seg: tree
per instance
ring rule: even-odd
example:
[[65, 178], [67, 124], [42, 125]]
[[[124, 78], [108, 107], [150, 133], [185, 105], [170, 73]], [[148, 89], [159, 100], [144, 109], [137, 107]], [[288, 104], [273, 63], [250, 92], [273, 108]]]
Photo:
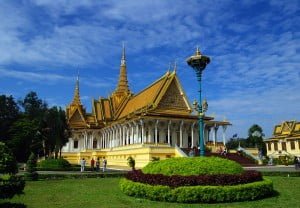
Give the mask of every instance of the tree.
[[61, 150], [64, 145], [68, 142], [68, 138], [70, 137], [70, 131], [68, 127], [65, 113], [62, 109], [55, 106], [49, 109], [45, 117], [45, 121], [44, 125], [47, 127], [44, 132], [45, 138], [45, 145], [47, 149], [47, 151], [49, 155], [53, 152], [55, 153], [55, 158], [59, 158], [58, 157], [59, 152], [61, 157]]
[[243, 147], [247, 147], [246, 140], [247, 139], [241, 138], [232, 137], [228, 142], [227, 140], [226, 147], [229, 149], [236, 149], [240, 146]]
[[38, 98], [37, 93], [32, 91], [28, 93], [23, 100], [19, 101], [20, 104], [23, 108], [25, 116], [32, 120], [34, 119], [40, 121], [41, 121], [44, 115], [47, 110], [47, 103]]
[[9, 129], [14, 122], [18, 119], [20, 113], [19, 108], [17, 104], [12, 96], [0, 95], [0, 141], [6, 142], [10, 137], [9, 133]]
[[263, 140], [264, 135], [263, 130], [259, 125], [255, 124], [251, 126], [248, 131], [248, 137], [246, 141], [249, 148], [250, 147], [255, 147], [262, 151], [262, 154], [265, 155], [266, 153], [266, 148], [265, 144]]
[[11, 150], [12, 150], [18, 161], [22, 162], [26, 162], [31, 152], [39, 153], [42, 148], [42, 142], [38, 136], [37, 134], [38, 128], [39, 130], [38, 124], [36, 120], [31, 120], [25, 117], [18, 119], [12, 126], [10, 130], [11, 138], [7, 143], [7, 144]]
[[47, 103], [38, 98], [36, 92], [29, 92], [24, 99], [19, 101], [23, 111], [22, 114], [17, 121], [14, 122], [10, 129], [10, 133], [11, 137], [9, 141], [7, 142], [9, 146], [13, 151], [16, 156], [17, 160], [24, 162], [29, 158], [30, 152], [34, 152], [35, 154], [39, 154], [43, 152], [43, 138], [39, 133], [41, 130], [42, 122], [46, 112], [47, 112]]

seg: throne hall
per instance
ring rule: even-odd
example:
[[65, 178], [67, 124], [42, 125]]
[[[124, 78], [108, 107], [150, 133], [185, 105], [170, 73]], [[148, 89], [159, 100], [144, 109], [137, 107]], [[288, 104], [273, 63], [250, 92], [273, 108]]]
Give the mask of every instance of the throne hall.
[[[176, 68], [171, 73], [169, 69], [159, 78], [139, 92], [135, 94], [130, 90], [127, 75], [125, 49], [123, 46], [121, 61], [119, 79], [116, 88], [112, 94], [106, 98], [102, 97], [92, 100], [92, 112], [88, 113], [80, 101], [79, 80], [77, 76], [74, 95], [72, 102], [66, 108], [66, 114], [68, 123], [72, 133], [68, 143], [62, 148], [62, 156], [70, 162], [74, 164], [78, 164], [81, 158], [85, 158], [88, 162], [93, 158], [107, 158], [108, 165], [123, 166], [127, 166], [127, 158], [130, 156], [135, 159], [137, 168], [143, 167], [155, 157], [162, 159], [173, 157], [185, 157], [189, 149], [198, 147], [199, 138], [198, 115], [195, 114], [181, 85], [176, 73]], [[227, 121], [215, 121], [213, 117], [205, 116], [204, 121], [204, 136], [207, 148], [216, 151], [220, 146], [224, 146], [226, 137], [225, 133], [228, 125], [232, 125]], [[222, 131], [222, 138], [218, 138], [218, 130]]]

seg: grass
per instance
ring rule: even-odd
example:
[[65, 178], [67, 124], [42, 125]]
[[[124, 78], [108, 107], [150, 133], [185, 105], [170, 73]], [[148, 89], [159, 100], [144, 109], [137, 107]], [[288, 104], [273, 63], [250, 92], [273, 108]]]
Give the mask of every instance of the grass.
[[162, 208], [167, 207], [177, 208], [178, 207], [184, 208], [191, 207], [241, 207], [245, 208], [250, 207], [270, 207], [274, 208], [281, 207], [300, 207], [300, 177], [267, 177], [274, 181], [274, 189], [280, 193], [276, 196], [261, 200], [256, 201], [216, 204], [181, 204], [157, 202], [129, 197], [122, 193], [119, 188], [119, 178], [104, 178], [53, 180], [45, 181], [27, 182], [25, 189], [25, 194], [20, 196], [15, 196], [12, 200], [0, 201], [0, 207], [4, 207], [4, 202], [14, 203], [15, 206], [10, 207], [25, 207], [20, 205], [21, 203], [25, 204], [27, 208], [78, 208], [86, 207], [93, 208], [99, 207], [103, 208], [107, 207], [111, 208], [140, 207]]

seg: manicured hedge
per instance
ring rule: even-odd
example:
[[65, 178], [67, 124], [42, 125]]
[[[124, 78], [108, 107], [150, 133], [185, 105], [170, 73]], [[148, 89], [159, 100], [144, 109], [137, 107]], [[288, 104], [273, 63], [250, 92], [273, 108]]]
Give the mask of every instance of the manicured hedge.
[[187, 186], [207, 185], [216, 186], [233, 185], [249, 183], [263, 180], [261, 173], [254, 170], [245, 171], [241, 174], [235, 175], [230, 174], [208, 175], [202, 175], [194, 176], [196, 175], [186, 176], [182, 176], [178, 175], [168, 176], [160, 174], [144, 174], [141, 170], [132, 171], [127, 173], [126, 178], [132, 181], [137, 182], [143, 183], [151, 185], [163, 185], [168, 186], [174, 188], [174, 187]]
[[11, 198], [16, 194], [22, 194], [25, 186], [25, 181], [20, 178], [20, 177], [14, 175], [10, 175], [6, 174], [8, 175], [1, 175], [0, 178], [0, 199]]
[[152, 174], [161, 174], [170, 176], [171, 175], [185, 175], [183, 176], [192, 175], [202, 175], [231, 174], [239, 174], [243, 172], [243, 167], [239, 164], [235, 162], [230, 160], [217, 157], [190, 157], [188, 158], [172, 158], [160, 161], [155, 161], [150, 163], [142, 169], [143, 173]]
[[66, 160], [62, 158], [57, 159], [53, 159], [49, 158], [51, 159], [42, 160], [42, 161], [38, 163], [38, 167], [42, 168], [53, 169], [66, 169], [72, 166], [71, 165], [67, 160]]
[[159, 185], [150, 185], [132, 181], [127, 179], [121, 179], [120, 183], [120, 187], [122, 191], [126, 194], [130, 196], [142, 198], [146, 198], [151, 200], [162, 201], [185, 203], [190, 203], [203, 202], [207, 203], [216, 202], [227, 202], [240, 201], [253, 200], [263, 198], [269, 196], [273, 194], [273, 184], [271, 180], [265, 179], [261, 181], [245, 184], [236, 185], [232, 186], [183, 186], [176, 188], [172, 189], [171, 187]]

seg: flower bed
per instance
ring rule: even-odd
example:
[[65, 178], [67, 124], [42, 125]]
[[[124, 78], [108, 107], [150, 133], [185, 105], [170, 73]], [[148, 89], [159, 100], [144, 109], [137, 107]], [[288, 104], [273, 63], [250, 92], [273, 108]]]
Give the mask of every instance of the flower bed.
[[127, 195], [136, 197], [145, 198], [152, 200], [163, 201], [186, 203], [207, 202], [223, 202], [251, 200], [263, 198], [273, 194], [273, 183], [269, 180], [263, 179], [261, 174], [256, 171], [244, 171], [240, 165], [232, 161], [226, 159], [210, 157], [198, 157], [194, 158], [173, 158], [160, 161], [151, 162], [141, 170], [129, 172], [124, 179], [120, 180], [120, 188]]
[[190, 203], [203, 202], [207, 203], [218, 202], [225, 202], [242, 201], [253, 200], [263, 198], [269, 196], [273, 194], [273, 184], [271, 180], [263, 179], [265, 180], [256, 182], [231, 186], [183, 186], [173, 189], [168, 186], [156, 185], [152, 185], [136, 182], [126, 179], [121, 179], [120, 183], [120, 187], [122, 191], [126, 194], [130, 196], [141, 198], [146, 198], [151, 200], [162, 201], [185, 203]]
[[132, 181], [137, 182], [143, 183], [151, 185], [163, 185], [168, 186], [174, 188], [174, 187], [187, 186], [207, 185], [216, 186], [232, 185], [243, 184], [258, 181], [263, 181], [262, 176], [260, 172], [255, 171], [251, 170], [252, 171], [246, 171], [240, 174], [234, 175], [230, 174], [208, 175], [202, 175], [194, 176], [196, 175], [188, 176], [181, 176], [179, 175], [167, 176], [160, 174], [145, 174], [140, 170], [138, 170], [129, 172], [126, 176], [127, 179]]

